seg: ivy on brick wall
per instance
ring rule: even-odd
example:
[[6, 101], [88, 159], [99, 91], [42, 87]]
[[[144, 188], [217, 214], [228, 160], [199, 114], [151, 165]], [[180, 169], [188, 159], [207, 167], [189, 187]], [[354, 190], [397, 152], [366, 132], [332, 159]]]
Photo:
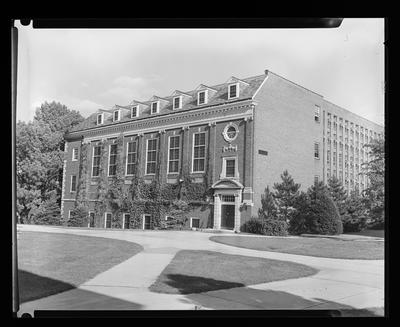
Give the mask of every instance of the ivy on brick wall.
[[97, 144], [100, 145], [100, 159], [99, 172], [99, 176], [97, 180], [97, 193], [96, 200], [94, 208], [95, 216], [98, 217], [102, 217], [107, 209], [107, 205], [105, 201], [107, 190], [106, 186], [106, 182], [107, 174], [105, 165], [107, 164], [107, 154], [105, 150], [106, 142], [102, 141]]

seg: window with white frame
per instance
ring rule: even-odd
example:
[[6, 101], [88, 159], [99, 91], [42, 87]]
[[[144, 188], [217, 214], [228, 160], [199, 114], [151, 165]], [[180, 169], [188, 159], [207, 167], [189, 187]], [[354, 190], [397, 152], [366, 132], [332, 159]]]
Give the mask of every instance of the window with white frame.
[[138, 110], [138, 106], [135, 106], [131, 108], [131, 118], [135, 118], [138, 117], [138, 112], [139, 114]]
[[237, 162], [237, 158], [235, 157], [225, 157], [227, 158], [223, 158], [222, 166], [223, 164], [222, 171], [222, 178], [231, 178], [238, 177]]
[[72, 216], [72, 210], [69, 210], [68, 213], [68, 218], [70, 219]]
[[114, 176], [116, 175], [117, 159], [117, 144], [110, 144], [109, 153], [109, 163], [108, 172], [108, 176]]
[[173, 100], [173, 109], [180, 109], [182, 106], [182, 96], [176, 96], [178, 97], [174, 97]]
[[207, 103], [207, 90], [202, 91], [198, 92], [198, 102], [197, 104], [199, 105]]
[[126, 175], [134, 175], [135, 173], [136, 164], [137, 160], [137, 148], [135, 140], [127, 143], [127, 147], [126, 164]]
[[95, 213], [90, 211], [88, 212], [89, 218], [88, 227], [95, 227]]
[[155, 101], [157, 102], [153, 102], [151, 105], [151, 114], [154, 114], [159, 112], [159, 101]]
[[78, 159], [78, 148], [73, 148], [72, 151], [72, 161], [77, 161]]
[[147, 142], [147, 147], [146, 166], [146, 173], [147, 175], [154, 174], [156, 173], [157, 155], [157, 139], [148, 139]]
[[125, 229], [129, 229], [130, 223], [130, 214], [124, 213], [123, 216], [123, 228]]
[[190, 227], [193, 228], [199, 228], [200, 224], [200, 220], [199, 218], [191, 217], [190, 223]]
[[315, 106], [315, 111], [314, 116], [315, 122], [320, 122], [320, 107], [316, 105]]
[[99, 125], [103, 124], [104, 116], [103, 114], [98, 114], [97, 117], [97, 125]]
[[111, 225], [112, 217], [111, 213], [107, 213], [106, 211], [105, 216], [105, 228], [111, 228]]
[[100, 170], [101, 151], [101, 146], [94, 146], [93, 149], [92, 168], [92, 177], [96, 177], [99, 176]]
[[114, 123], [115, 121], [119, 121], [120, 119], [120, 110], [115, 110], [113, 113], [113, 119]]
[[315, 159], [319, 159], [319, 143], [315, 142], [314, 145], [314, 157]]
[[180, 136], [178, 135], [176, 136], [170, 136], [169, 139], [168, 160], [168, 173], [178, 173], [179, 171], [180, 151]]
[[195, 133], [193, 136], [193, 158], [192, 171], [195, 172], [204, 172], [205, 168], [205, 134], [206, 133], [203, 132], [199, 133]]
[[237, 98], [239, 95], [238, 89], [239, 85], [240, 84], [236, 83], [234, 84], [230, 84], [228, 88], [228, 99]]
[[72, 175], [71, 178], [70, 192], [76, 192], [77, 186], [77, 177], [76, 175]]

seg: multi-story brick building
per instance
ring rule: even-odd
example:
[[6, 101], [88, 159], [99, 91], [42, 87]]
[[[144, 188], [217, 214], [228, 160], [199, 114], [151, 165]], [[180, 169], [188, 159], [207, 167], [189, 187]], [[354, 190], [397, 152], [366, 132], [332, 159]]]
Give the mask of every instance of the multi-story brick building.
[[[322, 96], [269, 71], [262, 75], [243, 79], [231, 77], [225, 83], [213, 86], [199, 85], [195, 90], [187, 92], [175, 91], [169, 96], [162, 97], [154, 96], [148, 101], [133, 100], [131, 104], [124, 106], [115, 105], [111, 110], [100, 109], [66, 135], [63, 188], [62, 195], [62, 216], [67, 219], [79, 199], [84, 198], [89, 209], [89, 226], [132, 228], [130, 211], [121, 210], [114, 212], [99, 195], [101, 182], [104, 191], [118, 177], [123, 189], [129, 194], [133, 182], [139, 178], [146, 184], [157, 182], [160, 188], [174, 185], [181, 190], [175, 195], [182, 198], [182, 184], [189, 179], [189, 186], [202, 185], [204, 193], [190, 203], [194, 203], [188, 215], [187, 225], [193, 227], [227, 228], [239, 231], [244, 222], [256, 214], [261, 205], [261, 196], [266, 186], [280, 181], [280, 175], [286, 169], [305, 190], [317, 179], [325, 181], [332, 175], [340, 179], [348, 190], [355, 188], [361, 190], [366, 187], [368, 181], [361, 174], [361, 164], [368, 159], [368, 153], [362, 146], [374, 138], [382, 137], [383, 127], [354, 114], [327, 101]], [[154, 224], [154, 211], [143, 209], [135, 228], [151, 228]], [[103, 212], [94, 209], [101, 201], [104, 205]], [[158, 213], [157, 220], [169, 218]], [[166, 193], [161, 191], [161, 198]]]

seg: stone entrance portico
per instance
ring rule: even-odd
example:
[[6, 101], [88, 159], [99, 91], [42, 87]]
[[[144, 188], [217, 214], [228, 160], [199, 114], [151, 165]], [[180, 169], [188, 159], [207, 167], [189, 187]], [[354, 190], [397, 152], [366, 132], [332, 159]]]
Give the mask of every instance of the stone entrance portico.
[[234, 224], [233, 229], [236, 232], [240, 232], [240, 206], [242, 199], [242, 195], [243, 185], [239, 182], [233, 179], [222, 179], [211, 185], [214, 190], [214, 229], [229, 228], [229, 227], [221, 225], [221, 214], [223, 205], [230, 205], [234, 206], [233, 217]]

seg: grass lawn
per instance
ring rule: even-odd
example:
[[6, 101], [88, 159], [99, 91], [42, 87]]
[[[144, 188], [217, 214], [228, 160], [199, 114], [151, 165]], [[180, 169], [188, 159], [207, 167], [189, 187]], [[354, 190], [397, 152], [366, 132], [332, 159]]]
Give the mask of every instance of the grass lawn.
[[66, 234], [38, 232], [21, 232], [18, 237], [18, 260], [20, 301], [24, 302], [61, 292], [75, 287], [92, 278], [98, 274], [122, 262], [143, 250], [141, 246], [131, 242], [95, 237], [90, 237]]
[[237, 255], [231, 255], [210, 251], [202, 251], [182, 250], [177, 253], [169, 265], [165, 268], [156, 281], [149, 289], [154, 292], [177, 294], [187, 294], [204, 292], [221, 289], [225, 289], [286, 279], [303, 277], [312, 275], [318, 272], [316, 269], [300, 264], [283, 261]]
[[343, 240], [323, 238], [305, 237], [288, 238], [282, 237], [264, 237], [228, 236], [211, 236], [210, 240], [220, 243], [245, 248], [265, 251], [278, 252], [319, 257], [347, 259], [384, 259], [384, 242], [378, 241], [371, 241]]
[[347, 233], [345, 234], [355, 235], [370, 236], [375, 237], [384, 238], [384, 230], [379, 230], [367, 229], [360, 232], [353, 232]]

